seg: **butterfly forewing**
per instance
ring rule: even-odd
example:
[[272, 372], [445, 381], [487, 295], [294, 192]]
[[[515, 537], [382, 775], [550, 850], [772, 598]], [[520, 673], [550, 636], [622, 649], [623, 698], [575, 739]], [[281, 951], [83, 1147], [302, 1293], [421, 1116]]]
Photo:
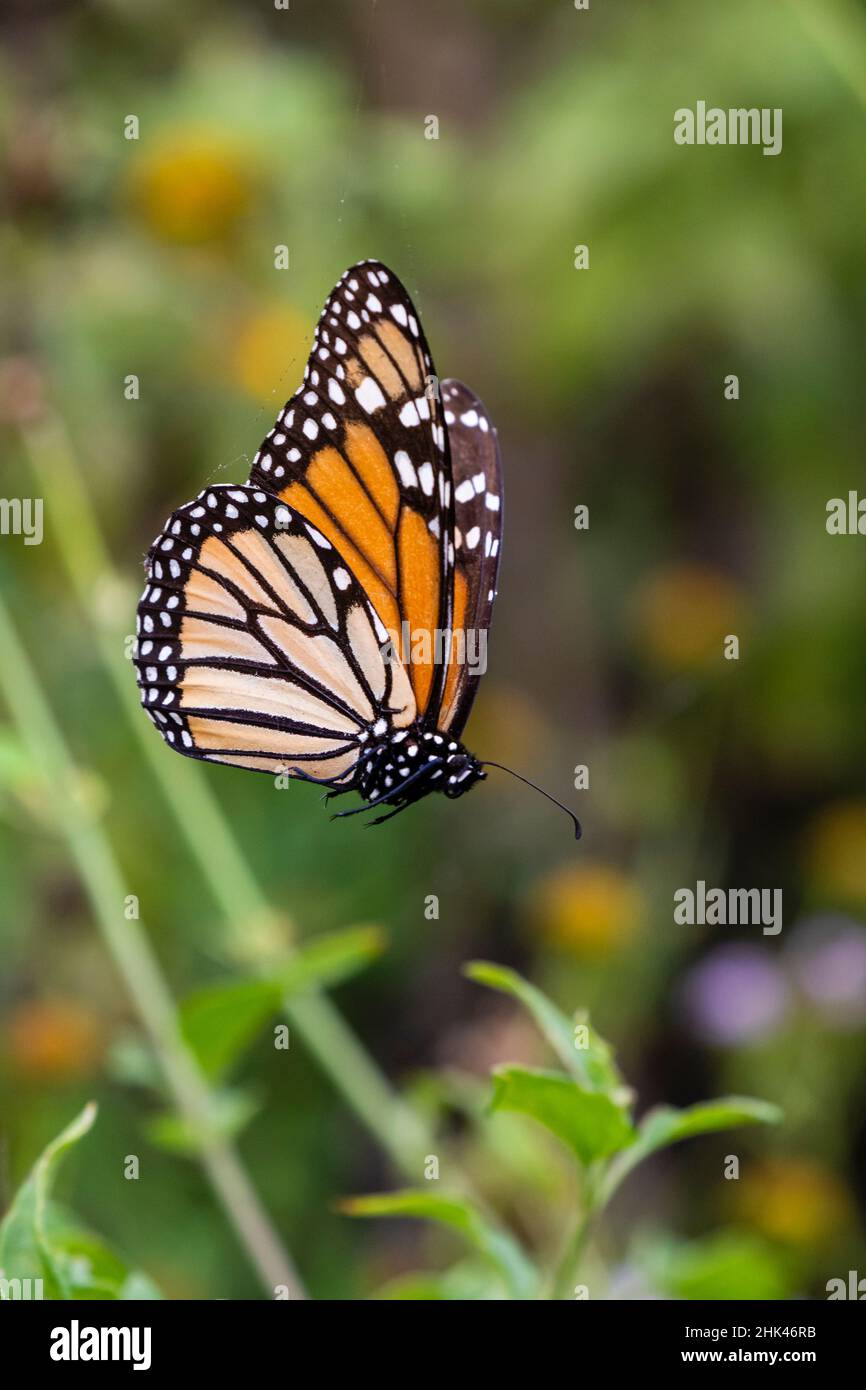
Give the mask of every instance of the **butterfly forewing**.
[[[249, 484], [264, 487], [307, 517], [338, 550], [365, 591], [398, 649], [421, 653], [409, 666], [418, 714], [435, 722], [446, 682], [444, 663], [435, 659], [434, 634], [449, 628], [452, 597], [451, 484], [448, 442], [429, 350], [410, 298], [394, 274], [377, 261], [364, 261], [345, 273], [324, 306], [317, 328], [303, 383], [285, 407], [255, 457]], [[426, 633], [426, 647], [414, 639]]]
[[172, 516], [148, 553], [147, 584], [140, 603], [136, 662], [144, 707], [167, 741], [186, 755], [268, 772], [286, 771], [339, 785], [350, 781], [367, 740], [408, 725], [417, 716], [414, 694], [404, 667], [382, 656], [387, 633], [344, 558], [314, 524], [262, 489], [221, 485], [210, 489]]

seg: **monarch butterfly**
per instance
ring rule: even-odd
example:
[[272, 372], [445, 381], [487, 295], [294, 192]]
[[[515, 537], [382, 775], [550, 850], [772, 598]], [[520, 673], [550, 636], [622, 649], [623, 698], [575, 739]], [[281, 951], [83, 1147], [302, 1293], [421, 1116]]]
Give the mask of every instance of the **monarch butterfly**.
[[138, 610], [136, 662], [142, 705], [166, 741], [185, 756], [320, 783], [331, 796], [357, 791], [365, 803], [341, 816], [384, 805], [378, 824], [434, 790], [456, 799], [485, 777], [484, 765], [459, 742], [484, 666], [466, 659], [469, 642], [485, 643], [495, 598], [503, 513], [501, 466], [496, 434], [478, 397], [458, 380], [439, 381], [412, 301], [397, 277], [379, 261], [364, 260], [345, 272], [324, 305], [301, 384], [256, 452], [246, 485], [213, 485], [171, 516], [145, 558], [147, 582]]

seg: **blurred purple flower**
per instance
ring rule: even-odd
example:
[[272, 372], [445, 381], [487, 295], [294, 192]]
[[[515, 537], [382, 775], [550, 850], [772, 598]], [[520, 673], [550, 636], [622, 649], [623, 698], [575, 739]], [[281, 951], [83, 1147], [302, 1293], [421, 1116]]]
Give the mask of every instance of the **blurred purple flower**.
[[647, 1273], [639, 1268], [633, 1263], [625, 1262], [615, 1267], [611, 1274], [605, 1297], [606, 1301], [664, 1301], [669, 1297], [655, 1289]]
[[714, 949], [687, 973], [682, 986], [682, 1002], [685, 1014], [694, 1033], [708, 1043], [729, 1046], [766, 1037], [779, 1026], [788, 1008], [789, 994], [787, 982], [769, 952], [756, 945], [732, 944]]
[[866, 930], [856, 922], [841, 916], [823, 915], [805, 919], [792, 933], [788, 949], [790, 969], [802, 993], [821, 1013], [826, 1023], [839, 1028], [854, 1028], [866, 1021]]

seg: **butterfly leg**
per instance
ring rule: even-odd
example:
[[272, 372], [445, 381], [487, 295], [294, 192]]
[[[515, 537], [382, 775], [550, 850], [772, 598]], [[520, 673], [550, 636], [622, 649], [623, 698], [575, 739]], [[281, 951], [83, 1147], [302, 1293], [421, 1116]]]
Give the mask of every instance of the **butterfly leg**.
[[379, 816], [366, 823], [365, 828], [367, 828], [384, 823], [409, 807], [413, 802], [407, 801], [395, 809], [392, 810], [387, 814]]
[[[321, 786], [330, 786], [332, 782], [332, 778], [319, 778], [311, 776], [298, 767], [293, 767], [285, 770], [291, 775], [302, 781]], [[337, 795], [342, 794], [342, 792], [334, 792], [328, 794]], [[351, 788], [346, 788], [345, 790], [351, 790]]]
[[336, 790], [332, 790], [327, 792], [322, 799], [326, 803], [335, 798], [348, 794], [352, 789], [350, 786]]
[[332, 814], [330, 818], [332, 821], [354, 815], [360, 814], [369, 809], [369, 805], [363, 804], [359, 806]]
[[[384, 803], [393, 805], [398, 798], [402, 799], [407, 788], [416, 783], [422, 778], [428, 776], [431, 770], [442, 763], [443, 759], [438, 756], [419, 768], [400, 784], [391, 788], [376, 798], [357, 807], [336, 813], [330, 818], [333, 820], [359, 814], [376, 806]], [[403, 801], [403, 805], [411, 803]], [[397, 809], [403, 809], [402, 805]]]

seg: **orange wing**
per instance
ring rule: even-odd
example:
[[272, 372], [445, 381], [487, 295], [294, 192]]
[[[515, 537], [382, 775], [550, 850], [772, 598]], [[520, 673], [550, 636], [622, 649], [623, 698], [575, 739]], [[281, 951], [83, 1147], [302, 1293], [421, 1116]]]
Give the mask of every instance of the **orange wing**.
[[377, 261], [364, 261], [346, 272], [324, 305], [301, 386], [279, 416], [254, 459], [249, 485], [268, 490], [307, 518], [336, 547], [367, 594], [398, 652], [412, 656], [408, 666], [419, 716], [436, 723], [448, 674], [437, 635], [450, 630], [453, 599], [453, 508], [448, 441], [430, 353], [409, 295], [393, 273]]

